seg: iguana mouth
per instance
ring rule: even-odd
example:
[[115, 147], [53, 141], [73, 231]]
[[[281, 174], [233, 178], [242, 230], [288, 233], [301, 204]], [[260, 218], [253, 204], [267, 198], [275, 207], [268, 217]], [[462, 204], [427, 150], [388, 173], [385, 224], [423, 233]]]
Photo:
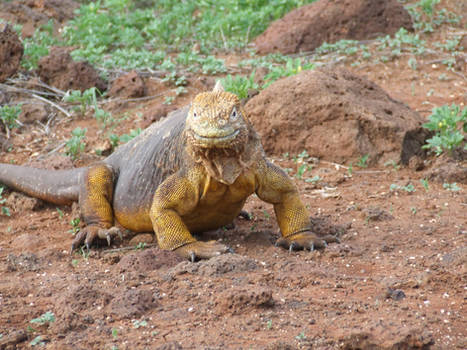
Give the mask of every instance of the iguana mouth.
[[237, 130], [232, 133], [228, 135], [219, 137], [210, 137], [202, 136], [193, 131], [193, 137], [199, 141], [200, 141], [208, 143], [223, 143], [227, 141], [227, 142], [232, 140], [235, 139], [240, 132], [240, 130]]

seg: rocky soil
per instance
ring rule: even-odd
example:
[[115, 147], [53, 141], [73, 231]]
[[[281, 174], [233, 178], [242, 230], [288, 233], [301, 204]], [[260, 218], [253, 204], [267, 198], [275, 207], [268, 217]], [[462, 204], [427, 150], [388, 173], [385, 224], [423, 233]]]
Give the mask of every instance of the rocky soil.
[[[351, 59], [332, 61], [319, 69], [280, 80], [247, 102], [246, 107], [272, 161], [291, 172], [310, 213], [316, 233], [337, 235], [341, 242], [315, 252], [292, 252], [273, 246], [279, 235], [272, 207], [253, 196], [245, 205], [253, 220], [237, 219], [234, 227], [202, 234], [200, 240], [217, 239], [235, 249], [235, 253], [195, 263], [183, 261], [173, 253], [159, 250], [152, 234], [125, 234], [123, 240], [85, 252], [69, 253], [72, 238], [70, 220], [76, 217], [76, 207], [58, 207], [8, 191], [3, 194], [12, 216], [0, 215], [0, 349], [277, 349], [467, 349], [467, 160], [428, 155], [418, 147], [428, 136], [421, 126], [434, 106], [454, 103], [467, 106], [467, 72], [463, 60], [455, 70], [448, 70], [430, 55], [419, 59], [417, 71], [410, 68], [405, 57], [384, 63], [353, 66]], [[42, 61], [39, 71], [23, 80], [22, 91], [13, 90], [20, 83], [9, 80], [0, 86], [0, 103], [23, 102], [22, 127], [9, 135], [0, 131], [0, 161], [52, 169], [82, 166], [103, 158], [110, 150], [94, 117], [69, 118], [54, 106], [33, 96], [26, 90], [45, 89], [44, 82], [63, 90], [74, 84], [103, 84], [88, 65], [78, 66], [68, 59], [66, 50], [57, 50]], [[109, 83], [110, 97], [103, 106], [115, 115], [126, 115], [114, 132], [122, 133], [139, 127], [143, 128], [189, 102], [196, 93], [212, 88], [214, 77], [188, 76], [188, 92], [169, 106], [162, 103], [169, 88], [164, 82], [132, 71]], [[53, 15], [60, 22], [70, 18], [67, 2], [47, 1], [14, 1], [0, 6], [0, 18], [4, 12], [33, 27]], [[63, 154], [63, 143], [77, 126], [87, 128], [85, 154], [75, 162]], [[436, 33], [425, 40], [439, 40], [466, 29], [465, 22]], [[442, 1], [442, 5], [458, 13], [467, 8], [456, 1]], [[13, 64], [20, 50], [9, 44], [0, 46], [0, 56], [11, 49]], [[49, 311], [55, 316], [54, 322], [30, 322]], [[364, 154], [369, 154], [367, 167], [356, 165]], [[447, 190], [443, 184], [457, 182], [458, 191]], [[297, 174], [304, 161], [308, 166], [302, 176]], [[22, 72], [6, 74], [20, 81]], [[233, 54], [227, 60], [234, 63], [240, 58]], [[32, 15], [24, 18], [24, 5]], [[335, 1], [337, 7], [349, 2]], [[38, 345], [30, 344], [39, 335]]]

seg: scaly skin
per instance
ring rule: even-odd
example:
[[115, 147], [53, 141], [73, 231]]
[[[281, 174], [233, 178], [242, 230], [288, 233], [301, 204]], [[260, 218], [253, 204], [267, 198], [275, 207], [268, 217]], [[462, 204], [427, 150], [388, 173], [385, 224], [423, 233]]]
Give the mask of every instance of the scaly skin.
[[114, 225], [116, 220], [123, 227], [136, 232], [145, 232], [153, 230], [156, 234], [160, 248], [177, 252], [181, 256], [194, 260], [198, 258], [209, 258], [229, 251], [228, 247], [215, 241], [205, 242], [197, 241], [191, 234], [222, 227], [232, 222], [240, 212], [247, 198], [255, 192], [264, 202], [272, 202], [282, 237], [276, 244], [291, 249], [306, 249], [323, 248], [327, 242], [336, 241], [333, 236], [317, 237], [311, 230], [308, 214], [300, 199], [296, 188], [285, 172], [266, 160], [259, 138], [251, 126], [236, 95], [216, 90], [195, 96], [191, 108], [179, 110], [161, 122], [154, 124], [138, 137], [120, 148], [104, 161], [88, 167], [69, 171], [53, 172], [9, 165], [0, 164], [0, 181], [10, 187], [50, 202], [61, 204], [79, 200], [82, 218], [86, 226], [76, 237], [72, 244], [72, 250], [85, 243], [88, 248], [97, 237], [109, 240], [120, 231]]

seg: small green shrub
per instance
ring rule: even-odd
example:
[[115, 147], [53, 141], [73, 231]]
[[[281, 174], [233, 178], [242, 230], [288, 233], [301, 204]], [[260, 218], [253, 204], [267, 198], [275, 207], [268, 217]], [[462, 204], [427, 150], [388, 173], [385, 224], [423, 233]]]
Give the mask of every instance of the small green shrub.
[[[435, 132], [435, 135], [431, 138], [427, 140], [427, 144], [423, 146], [423, 148], [432, 150], [438, 155], [442, 154], [444, 151], [448, 151], [450, 155], [456, 149], [460, 147], [464, 142], [467, 131], [467, 108], [462, 109], [462, 111], [458, 105], [453, 104], [452, 106], [445, 105], [433, 108], [432, 113], [429, 117], [429, 122], [422, 125], [429, 130]], [[467, 150], [467, 145], [465, 145], [463, 149]]]
[[246, 98], [250, 89], [258, 89], [259, 85], [254, 81], [255, 73], [254, 71], [248, 76], [238, 76], [232, 77], [234, 76], [229, 75], [222, 79], [221, 80], [222, 85], [225, 90], [231, 92], [235, 94], [241, 99]]
[[72, 136], [66, 143], [66, 147], [67, 149], [66, 154], [72, 158], [72, 160], [73, 160], [77, 159], [78, 155], [83, 151], [86, 145], [84, 141], [83, 140], [85, 136], [85, 134], [87, 130], [86, 128], [82, 129], [79, 126], [72, 131]]
[[60, 41], [53, 37], [54, 25], [53, 20], [49, 20], [49, 22], [40, 27], [36, 29], [32, 37], [23, 40], [24, 54], [22, 60], [21, 65], [28, 70], [36, 69], [38, 66], [38, 62], [40, 58], [49, 54], [49, 48], [54, 45], [58, 45]]
[[17, 121], [19, 116], [21, 112], [21, 105], [9, 106], [10, 105], [5, 105], [1, 107], [0, 108], [0, 119], [7, 130], [11, 130], [13, 128], [18, 126], [18, 122]]

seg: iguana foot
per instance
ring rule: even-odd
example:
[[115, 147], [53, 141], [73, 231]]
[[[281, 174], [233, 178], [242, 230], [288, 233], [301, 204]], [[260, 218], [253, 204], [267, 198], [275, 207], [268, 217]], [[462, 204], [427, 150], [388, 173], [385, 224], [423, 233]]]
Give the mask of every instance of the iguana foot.
[[194, 262], [200, 259], [208, 259], [226, 253], [233, 252], [233, 250], [227, 246], [213, 240], [208, 242], [197, 241], [184, 245], [174, 250], [180, 256]]
[[96, 238], [103, 239], [107, 240], [108, 245], [110, 245], [113, 238], [117, 236], [122, 240], [122, 234], [119, 228], [114, 226], [108, 229], [103, 228], [96, 226], [91, 225], [86, 227], [79, 232], [74, 239], [72, 243], [71, 252], [72, 252], [82, 245], [84, 243], [87, 249], [89, 250], [91, 245], [95, 240]]
[[309, 232], [299, 232], [301, 233], [294, 234], [286, 238], [281, 238], [276, 241], [276, 246], [280, 246], [290, 250], [290, 251], [299, 250], [303, 249], [312, 251], [316, 249], [321, 249], [326, 247], [328, 243], [336, 242], [341, 243], [337, 237], [331, 235], [327, 235], [322, 237], [317, 236], [315, 233]]

